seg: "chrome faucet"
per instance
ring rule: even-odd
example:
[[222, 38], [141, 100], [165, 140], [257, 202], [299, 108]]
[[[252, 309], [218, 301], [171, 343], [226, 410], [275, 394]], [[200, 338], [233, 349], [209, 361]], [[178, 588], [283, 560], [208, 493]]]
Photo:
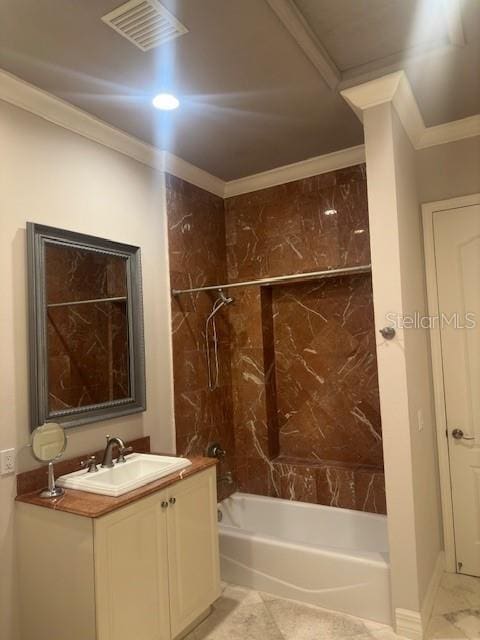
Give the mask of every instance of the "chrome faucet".
[[226, 456], [226, 451], [222, 448], [220, 444], [216, 442], [213, 442], [208, 444], [206, 451], [206, 456], [212, 458], [216, 458], [220, 460]]
[[87, 472], [90, 473], [96, 472], [98, 471], [97, 464], [97, 460], [95, 455], [91, 455], [93, 456], [89, 456], [87, 460], [81, 461], [80, 464], [82, 468], [87, 468]]
[[223, 475], [218, 477], [217, 483], [224, 483], [230, 485], [234, 485], [235, 483], [231, 472], [227, 472]]
[[101, 467], [113, 468], [114, 464], [112, 457], [113, 448], [116, 444], [119, 450], [119, 454], [117, 459], [117, 463], [122, 463], [126, 462], [124, 455], [133, 452], [133, 447], [126, 447], [122, 439], [116, 436], [111, 436], [107, 435], [106, 438], [107, 442], [102, 461]]

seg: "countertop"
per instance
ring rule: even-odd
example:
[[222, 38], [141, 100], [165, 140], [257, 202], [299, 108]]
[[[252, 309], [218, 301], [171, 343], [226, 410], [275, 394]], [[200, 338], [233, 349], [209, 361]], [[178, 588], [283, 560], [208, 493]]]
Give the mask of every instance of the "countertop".
[[64, 495], [55, 499], [40, 498], [38, 490], [17, 496], [15, 501], [69, 513], [90, 518], [97, 518], [154, 493], [162, 490], [178, 482], [183, 479], [216, 465], [217, 459], [201, 457], [190, 458], [192, 465], [186, 468], [176, 472], [117, 497], [113, 497], [76, 490], [66, 489]]

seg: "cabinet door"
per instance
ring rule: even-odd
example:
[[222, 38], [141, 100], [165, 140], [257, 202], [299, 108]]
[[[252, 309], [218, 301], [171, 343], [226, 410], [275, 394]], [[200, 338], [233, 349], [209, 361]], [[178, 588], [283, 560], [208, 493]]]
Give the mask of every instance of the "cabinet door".
[[180, 633], [206, 610], [218, 597], [220, 593], [216, 492], [216, 480], [215, 469], [209, 469], [170, 487], [169, 497], [175, 500], [175, 504], [170, 504], [167, 517], [168, 535], [170, 590], [170, 609], [172, 637], [176, 637]]
[[170, 640], [167, 545], [167, 509], [162, 509], [161, 503], [166, 500], [166, 493], [162, 492], [95, 520], [95, 571], [97, 626], [97, 640]]

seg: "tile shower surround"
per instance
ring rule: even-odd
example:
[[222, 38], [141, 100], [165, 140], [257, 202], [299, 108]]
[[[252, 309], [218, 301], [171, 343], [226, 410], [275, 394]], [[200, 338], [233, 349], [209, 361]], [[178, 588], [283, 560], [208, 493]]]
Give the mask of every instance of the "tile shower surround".
[[[172, 298], [172, 334], [174, 381], [174, 394], [177, 454], [189, 456], [204, 455], [208, 442], [219, 441], [228, 453], [218, 468], [219, 476], [235, 468], [235, 447], [233, 427], [233, 412], [229, 346], [230, 340], [230, 330], [227, 313], [223, 310], [216, 317], [219, 344], [220, 387], [212, 392], [208, 388], [204, 343], [205, 321], [211, 311], [215, 296], [201, 293]], [[223, 200], [171, 175], [166, 175], [171, 287], [186, 288], [224, 281], [227, 277], [224, 215]], [[220, 499], [230, 494], [232, 488], [222, 484], [218, 486]]]
[[[204, 345], [204, 326], [215, 296], [205, 293], [178, 296], [172, 302], [175, 400], [178, 454], [202, 455], [207, 442], [218, 439], [229, 452], [219, 471], [232, 470], [240, 491], [375, 512], [386, 513], [371, 278], [366, 274], [269, 287], [249, 287], [230, 290], [235, 302], [217, 315], [220, 344], [220, 389], [208, 392]], [[370, 262], [365, 166], [361, 165], [226, 199], [219, 198], [172, 176], [167, 176], [167, 203], [172, 287], [183, 288], [365, 264]], [[221, 498], [233, 488], [221, 486]]]

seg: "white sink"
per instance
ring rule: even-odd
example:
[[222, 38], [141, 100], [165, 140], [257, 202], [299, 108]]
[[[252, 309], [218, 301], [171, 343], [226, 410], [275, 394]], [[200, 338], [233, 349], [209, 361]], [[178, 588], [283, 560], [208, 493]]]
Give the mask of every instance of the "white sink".
[[124, 463], [115, 464], [113, 468], [106, 468], [98, 467], [98, 471], [89, 473], [85, 469], [61, 476], [56, 480], [56, 484], [65, 488], [73, 489], [110, 496], [119, 496], [151, 482], [190, 466], [191, 462], [187, 459], [168, 456], [135, 453], [127, 456]]

